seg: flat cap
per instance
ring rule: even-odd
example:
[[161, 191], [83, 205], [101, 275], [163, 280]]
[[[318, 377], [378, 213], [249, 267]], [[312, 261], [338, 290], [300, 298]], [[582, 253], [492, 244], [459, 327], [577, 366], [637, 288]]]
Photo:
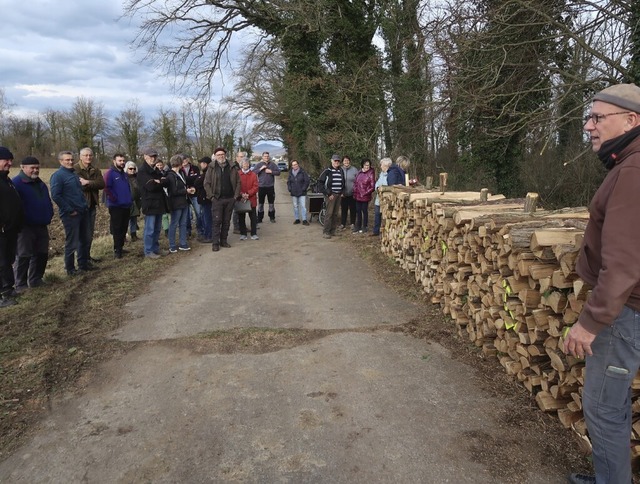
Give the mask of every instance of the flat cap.
[[640, 88], [634, 84], [619, 84], [608, 87], [597, 93], [594, 97], [594, 101], [599, 101], [615, 105], [633, 112], [640, 113]]
[[158, 156], [158, 153], [156, 149], [150, 147], [146, 147], [148, 148], [143, 149], [142, 153], [143, 155], [152, 156]]

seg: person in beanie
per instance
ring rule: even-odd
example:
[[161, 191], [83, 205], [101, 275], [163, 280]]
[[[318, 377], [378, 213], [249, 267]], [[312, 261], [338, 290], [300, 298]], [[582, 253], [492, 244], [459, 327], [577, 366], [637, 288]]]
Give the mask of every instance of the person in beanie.
[[564, 339], [564, 351], [585, 360], [586, 369], [582, 400], [583, 410], [593, 450], [593, 462], [595, 476], [572, 474], [568, 480], [573, 483], [631, 483], [632, 477], [630, 446], [631, 432], [631, 385], [640, 365], [640, 254], [637, 249], [640, 238], [640, 107], [640, 88], [632, 84], [619, 84], [607, 88], [595, 94], [590, 112], [585, 118], [584, 130], [589, 134], [592, 148], [609, 172], [592, 199], [589, 209], [590, 215], [576, 267], [577, 274], [593, 288], [578, 318]]
[[14, 185], [20, 196], [25, 217], [25, 223], [18, 237], [17, 244], [17, 256], [14, 268], [15, 276], [15, 289], [17, 293], [22, 293], [29, 287], [37, 287], [44, 284], [43, 279], [48, 260], [49, 239], [48, 225], [51, 223], [54, 211], [52, 202], [47, 185], [39, 178], [40, 162], [36, 157], [25, 157], [20, 164], [21, 171], [13, 180]]
[[207, 199], [212, 202], [212, 217], [213, 221], [212, 236], [212, 251], [219, 251], [221, 247], [229, 248], [228, 235], [235, 200], [240, 199], [240, 191], [241, 185], [237, 166], [229, 163], [226, 158], [226, 150], [220, 146], [214, 150], [215, 161], [210, 165], [205, 175], [204, 183]]
[[133, 200], [131, 189], [128, 177], [124, 170], [126, 162], [124, 155], [117, 153], [112, 157], [112, 167], [104, 174], [104, 192], [110, 217], [110, 230], [113, 238], [114, 258], [118, 259], [122, 258]]
[[0, 146], [0, 308], [17, 304], [14, 298], [17, 294], [15, 290], [15, 280], [12, 266], [16, 256], [18, 234], [22, 228], [24, 220], [24, 214], [20, 197], [12, 181], [9, 177], [9, 173], [14, 156], [8, 148]]

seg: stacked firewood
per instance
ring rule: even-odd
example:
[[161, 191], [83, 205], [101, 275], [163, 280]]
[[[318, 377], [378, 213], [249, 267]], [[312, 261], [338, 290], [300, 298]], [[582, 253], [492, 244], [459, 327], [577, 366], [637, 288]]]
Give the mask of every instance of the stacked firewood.
[[[433, 302], [439, 304], [455, 323], [460, 335], [468, 338], [488, 356], [497, 358], [508, 373], [516, 378], [531, 392], [542, 410], [556, 412], [562, 424], [575, 430], [587, 448], [589, 444], [582, 412], [581, 396], [584, 379], [584, 362], [562, 352], [564, 330], [575, 322], [591, 290], [575, 273], [575, 264], [588, 217], [587, 208], [574, 208], [555, 211], [535, 210], [536, 194], [529, 194], [527, 199], [506, 199], [502, 196], [490, 196], [485, 192], [438, 192], [406, 187], [383, 187], [381, 195], [383, 226], [381, 242], [382, 251], [392, 257], [406, 270], [413, 273]], [[634, 439], [640, 435], [640, 419], [636, 419]], [[640, 401], [636, 401], [634, 410], [640, 418]]]

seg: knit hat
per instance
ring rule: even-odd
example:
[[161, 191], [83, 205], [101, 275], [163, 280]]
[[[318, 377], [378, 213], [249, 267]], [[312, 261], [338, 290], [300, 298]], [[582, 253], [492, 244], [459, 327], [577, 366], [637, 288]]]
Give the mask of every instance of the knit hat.
[[12, 160], [15, 158], [14, 157], [11, 151], [7, 148], [6, 147], [0, 146], [0, 159], [7, 160]]
[[597, 93], [594, 97], [594, 101], [600, 101], [618, 106], [640, 114], [640, 88], [634, 84], [619, 84], [608, 87]]
[[40, 163], [38, 159], [34, 157], [28, 156], [22, 160], [20, 164], [23, 165], [40, 165]]
[[206, 156], [201, 158], [197, 161], [200, 163], [204, 163], [209, 164], [212, 162], [212, 159], [209, 157]]
[[214, 156], [215, 154], [216, 153], [220, 151], [224, 152], [226, 155], [226, 150], [225, 148], [220, 146], [221, 147], [216, 147], [214, 151], [213, 152]]

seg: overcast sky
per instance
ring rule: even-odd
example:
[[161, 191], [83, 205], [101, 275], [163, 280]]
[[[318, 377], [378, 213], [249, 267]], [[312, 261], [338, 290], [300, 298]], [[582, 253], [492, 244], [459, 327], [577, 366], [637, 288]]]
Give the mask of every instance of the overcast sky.
[[[138, 20], [120, 19], [124, 0], [0, 0], [2, 31], [0, 38], [0, 87], [4, 89], [7, 100], [14, 105], [12, 110], [19, 115], [43, 111], [48, 108], [68, 110], [79, 95], [102, 103], [111, 118], [135, 99], [145, 114], [152, 116], [161, 106], [165, 108], [180, 107], [179, 99], [171, 90], [171, 81], [157, 75], [151, 66], [139, 63], [143, 53], [133, 52], [129, 45], [135, 36]], [[232, 93], [232, 77], [226, 73], [223, 79], [217, 79], [213, 91], [215, 99]]]

